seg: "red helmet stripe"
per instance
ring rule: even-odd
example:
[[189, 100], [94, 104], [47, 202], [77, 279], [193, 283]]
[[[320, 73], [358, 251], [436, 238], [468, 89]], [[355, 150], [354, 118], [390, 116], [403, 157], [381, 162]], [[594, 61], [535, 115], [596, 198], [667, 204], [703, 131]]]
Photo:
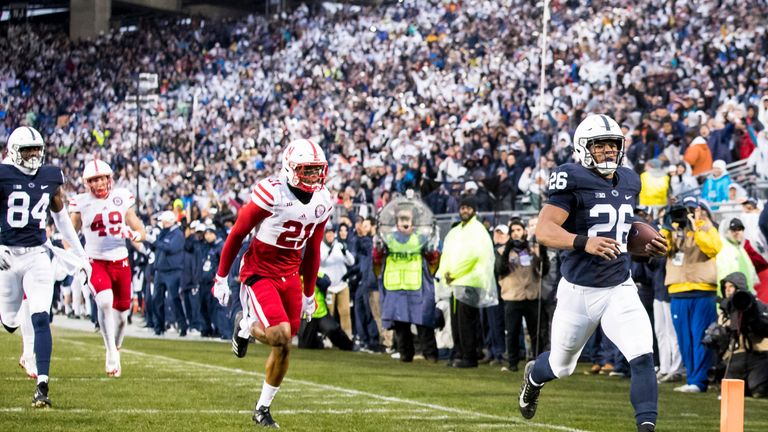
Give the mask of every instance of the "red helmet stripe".
[[317, 159], [318, 159], [318, 152], [316, 147], [314, 143], [309, 139], [307, 139], [307, 141], [311, 146], [314, 154], [314, 158]]
[[94, 161], [95, 171], [96, 174], [99, 174], [98, 165], [98, 164], [95, 159]]

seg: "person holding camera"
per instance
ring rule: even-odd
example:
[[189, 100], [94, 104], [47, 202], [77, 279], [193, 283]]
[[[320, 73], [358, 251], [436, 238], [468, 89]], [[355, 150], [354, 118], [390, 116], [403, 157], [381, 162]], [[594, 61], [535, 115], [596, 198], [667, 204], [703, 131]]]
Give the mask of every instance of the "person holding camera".
[[681, 205], [675, 205], [670, 208], [661, 233], [667, 239], [668, 247], [668, 254], [665, 283], [668, 287], [671, 300], [671, 312], [680, 350], [687, 373], [687, 383], [674, 389], [679, 392], [693, 393], [706, 391], [708, 384], [707, 372], [714, 362], [714, 353], [700, 342], [705, 331], [716, 319], [715, 299], [717, 287], [717, 274], [716, 257], [722, 248], [722, 242], [717, 229], [712, 221], [707, 206], [694, 197], [686, 197]]
[[764, 337], [768, 332], [768, 320], [765, 316], [766, 305], [749, 292], [745, 275], [739, 272], [733, 272], [721, 280], [721, 293], [723, 297], [718, 323], [720, 327], [727, 329], [728, 342], [735, 338], [735, 344], [726, 353], [723, 359], [727, 365], [724, 378], [729, 379], [740, 379], [745, 381], [745, 395], [757, 398], [768, 396], [768, 338]]

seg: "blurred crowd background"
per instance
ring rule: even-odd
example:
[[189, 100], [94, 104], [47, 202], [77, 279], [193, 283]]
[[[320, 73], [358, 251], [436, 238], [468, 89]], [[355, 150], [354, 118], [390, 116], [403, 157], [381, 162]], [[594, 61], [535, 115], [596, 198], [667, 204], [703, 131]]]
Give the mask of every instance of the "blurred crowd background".
[[[706, 209], [725, 243], [759, 243], [758, 219], [768, 190], [768, 51], [768, 2], [723, 0], [675, 1], [647, 0], [618, 4], [605, 1], [553, 1], [542, 70], [542, 4], [528, 1], [401, 1], [373, 8], [327, 4], [301, 7], [275, 16], [252, 16], [216, 21], [184, 16], [148, 16], [134, 26], [117, 28], [91, 41], [70, 41], [62, 25], [29, 23], [4, 26], [0, 46], [0, 143], [17, 125], [33, 125], [47, 141], [46, 162], [64, 168], [69, 193], [84, 192], [81, 171], [86, 160], [101, 158], [114, 168], [116, 185], [137, 191], [138, 212], [150, 226], [161, 211], [173, 211], [186, 239], [185, 273], [193, 276], [179, 290], [185, 310], [180, 317], [170, 306], [164, 323], [150, 323], [159, 335], [172, 327], [227, 338], [231, 329], [215, 326], [217, 308], [199, 309], [204, 293], [222, 241], [255, 181], [278, 172], [283, 145], [296, 138], [311, 138], [323, 147], [331, 165], [327, 186], [339, 204], [325, 241], [329, 256], [336, 246], [345, 258], [344, 284], [352, 292], [365, 280], [370, 254], [351, 244], [374, 235], [377, 211], [410, 189], [443, 221], [442, 234], [448, 231], [463, 198], [471, 197], [496, 246], [497, 258], [509, 259], [508, 243], [531, 235], [552, 168], [572, 160], [570, 142], [574, 129], [589, 112], [607, 113], [617, 120], [625, 132], [624, 164], [640, 173], [643, 186], [638, 212], [662, 227], [673, 206]], [[537, 327], [533, 340], [510, 342], [523, 334], [520, 315], [483, 311], [482, 341], [476, 360], [514, 370], [518, 361], [547, 347], [547, 324], [532, 318], [527, 328]], [[371, 297], [368, 314], [339, 310], [341, 328], [352, 343], [347, 348], [397, 354], [375, 314], [376, 299]], [[557, 279], [557, 254], [539, 251], [532, 237], [525, 246], [540, 259], [535, 296], [506, 297], [535, 303], [536, 317], [551, 318]], [[625, 376], [614, 348], [596, 338], [584, 353], [594, 370]], [[144, 296], [151, 295], [154, 255], [134, 251], [137, 311], [144, 311]], [[129, 96], [135, 94], [140, 73], [158, 74], [157, 101], [139, 112]], [[669, 302], [668, 285], [655, 267], [645, 284], [652, 314], [654, 293]], [[751, 276], [752, 288], [766, 278], [766, 262], [756, 259], [739, 270]], [[86, 297], [60, 303], [72, 317], [87, 314]], [[452, 336], [436, 334], [441, 358], [451, 358]], [[659, 376], [674, 381], [686, 372], [680, 363]]]

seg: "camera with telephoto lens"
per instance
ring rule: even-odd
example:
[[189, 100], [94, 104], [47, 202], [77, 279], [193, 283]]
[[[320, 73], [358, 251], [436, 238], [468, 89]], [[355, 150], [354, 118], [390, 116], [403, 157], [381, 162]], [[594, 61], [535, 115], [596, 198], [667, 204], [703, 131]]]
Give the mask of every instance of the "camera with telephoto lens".
[[676, 223], [682, 227], [687, 226], [688, 222], [689, 224], [688, 215], [690, 210], [685, 205], [681, 204], [677, 204], [670, 206], [668, 214], [670, 215], [671, 222]]
[[751, 292], [741, 289], [735, 291], [732, 296], [721, 301], [720, 305], [723, 312], [727, 315], [731, 322], [731, 329], [736, 332], [742, 334], [750, 339], [760, 339], [768, 337], [768, 306], [755, 297]]

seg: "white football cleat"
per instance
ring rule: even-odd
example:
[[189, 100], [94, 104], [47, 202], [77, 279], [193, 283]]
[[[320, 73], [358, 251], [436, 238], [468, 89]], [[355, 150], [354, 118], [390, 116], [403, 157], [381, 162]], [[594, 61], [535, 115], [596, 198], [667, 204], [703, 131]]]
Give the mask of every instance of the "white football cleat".
[[37, 372], [36, 360], [34, 355], [27, 357], [21, 356], [19, 360], [19, 366], [24, 369], [26, 374], [30, 378], [36, 379], [38, 375]]
[[106, 366], [105, 368], [107, 376], [112, 377], [121, 377], [120, 354], [118, 350], [113, 353], [107, 353]]

